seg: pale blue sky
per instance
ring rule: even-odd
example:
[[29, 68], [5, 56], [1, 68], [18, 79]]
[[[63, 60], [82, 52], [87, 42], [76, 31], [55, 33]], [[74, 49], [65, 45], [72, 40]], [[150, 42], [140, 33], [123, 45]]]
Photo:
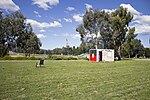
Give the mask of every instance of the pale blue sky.
[[30, 22], [33, 28], [33, 30], [40, 39], [42, 43], [42, 47], [40, 48], [48, 49], [52, 49], [57, 47], [61, 47], [66, 45], [66, 39], [68, 39], [69, 45], [72, 46], [79, 46], [80, 44], [80, 39], [79, 35], [75, 30], [76, 27], [81, 23], [82, 23], [82, 17], [86, 10], [87, 9], [91, 7], [94, 9], [104, 9], [112, 11], [122, 6], [126, 8], [134, 15], [134, 19], [130, 25], [131, 27], [135, 26], [136, 28], [136, 33], [139, 34], [136, 38], [140, 39], [145, 47], [150, 47], [149, 41], [150, 35], [150, 7], [149, 9], [150, 1], [148, 0], [1, 0], [0, 3], [0, 8], [7, 11], [8, 12], [13, 12], [17, 10], [19, 10], [23, 13], [27, 20], [27, 22]]

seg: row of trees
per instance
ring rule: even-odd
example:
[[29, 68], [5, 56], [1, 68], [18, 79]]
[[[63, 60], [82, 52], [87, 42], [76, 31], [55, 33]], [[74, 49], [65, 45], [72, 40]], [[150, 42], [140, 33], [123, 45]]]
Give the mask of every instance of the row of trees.
[[18, 11], [8, 15], [5, 15], [1, 10], [0, 12], [0, 57], [1, 57], [5, 56], [8, 52], [9, 51], [14, 51], [23, 53], [27, 56], [30, 56], [31, 53], [35, 53], [40, 49], [41, 43], [37, 36], [35, 34], [32, 30], [32, 28], [30, 24], [28, 23], [26, 23], [26, 18]]
[[[142, 57], [150, 58], [150, 48], [144, 48], [142, 44], [141, 46], [141, 41], [137, 39], [135, 39], [132, 43], [128, 44], [124, 44], [128, 47], [124, 48], [126, 49], [121, 49], [121, 53], [122, 57], [128, 58], [137, 57], [137, 58]], [[73, 55], [75, 56], [80, 55], [86, 53], [88, 53], [90, 48], [88, 49], [89, 48], [84, 49], [84, 47], [80, 46], [81, 47], [77, 47], [73, 46], [74, 47], [66, 46], [68, 47], [56, 48], [52, 50], [47, 50], [41, 49], [36, 53], [40, 54], [53, 55]], [[132, 46], [134, 45], [134, 46], [133, 48]], [[132, 45], [130, 46], [127, 45]], [[131, 46], [132, 48], [130, 48]]]
[[[76, 31], [80, 33], [82, 43], [81, 44], [81, 49], [85, 50], [85, 52], [89, 50], [90, 48], [109, 49], [114, 49], [115, 51], [115, 55], [119, 57], [120, 60], [121, 58], [121, 56], [126, 56], [130, 57], [134, 55], [136, 55], [144, 48], [140, 41], [140, 40], [135, 39], [136, 36], [138, 36], [134, 34], [135, 30], [135, 27], [129, 27], [129, 23], [132, 21], [133, 17], [133, 15], [129, 12], [128, 12], [126, 8], [121, 7], [119, 8], [113, 12], [106, 12], [103, 10], [95, 10], [91, 9], [87, 11], [86, 12], [83, 17], [83, 24], [79, 25], [76, 29]], [[136, 54], [133, 53], [137, 52], [136, 53]]]
[[76, 46], [71, 47], [68, 45], [67, 47], [57, 48], [56, 48], [52, 50], [46, 50], [42, 49], [37, 53], [41, 54], [54, 55], [79, 55], [85, 52], [82, 52], [81, 48], [79, 47], [74, 47]]

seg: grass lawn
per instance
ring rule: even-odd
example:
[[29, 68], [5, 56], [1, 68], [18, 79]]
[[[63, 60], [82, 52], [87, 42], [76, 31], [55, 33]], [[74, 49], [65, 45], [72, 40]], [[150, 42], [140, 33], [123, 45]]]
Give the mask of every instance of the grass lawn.
[[46, 60], [44, 68], [35, 68], [35, 63], [38, 61], [0, 61], [0, 100], [4, 99], [6, 100], [23, 99], [30, 100], [28, 99], [35, 100], [47, 99], [64, 100], [92, 100], [126, 100], [130, 99], [137, 100], [150, 100], [150, 60], [130, 60], [120, 61], [109, 63], [91, 63], [87, 61], [52, 61]]

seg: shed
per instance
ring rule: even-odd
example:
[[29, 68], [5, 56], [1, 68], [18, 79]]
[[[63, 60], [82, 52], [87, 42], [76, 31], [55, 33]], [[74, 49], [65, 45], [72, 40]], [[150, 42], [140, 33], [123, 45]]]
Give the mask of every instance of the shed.
[[90, 55], [90, 57], [89, 58], [91, 62], [101, 62], [99, 61], [106, 62], [110, 62], [114, 61], [114, 50], [112, 49], [90, 49], [89, 53]]

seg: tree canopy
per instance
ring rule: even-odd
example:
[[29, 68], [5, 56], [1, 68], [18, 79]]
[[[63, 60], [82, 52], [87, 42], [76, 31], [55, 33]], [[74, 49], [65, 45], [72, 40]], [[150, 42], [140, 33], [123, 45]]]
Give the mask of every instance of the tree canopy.
[[133, 45], [131, 45], [133, 41], [133, 39], [138, 35], [134, 35], [135, 28], [134, 27], [132, 28], [129, 27], [129, 23], [132, 21], [133, 17], [133, 16], [126, 8], [120, 7], [119, 8], [112, 12], [106, 12], [103, 10], [93, 10], [93, 9], [86, 11], [86, 12], [83, 17], [83, 24], [79, 25], [76, 29], [76, 31], [80, 33], [82, 43], [81, 44], [82, 47], [88, 48], [90, 43], [91, 44], [92, 44], [91, 48], [88, 49], [94, 48], [105, 49], [115, 49], [115, 55], [119, 57], [120, 60], [121, 56], [121, 51], [123, 47], [127, 49], [127, 45], [124, 44], [128, 44], [128, 50], [130, 51]]
[[4, 15], [2, 11], [0, 13], [0, 57], [1, 57], [5, 56], [8, 52], [9, 51], [19, 51], [25, 53], [27, 55], [36, 51], [40, 49], [41, 43], [40, 41], [34, 33], [33, 33], [31, 25], [28, 23], [26, 23], [26, 18], [18, 11], [8, 15]]

